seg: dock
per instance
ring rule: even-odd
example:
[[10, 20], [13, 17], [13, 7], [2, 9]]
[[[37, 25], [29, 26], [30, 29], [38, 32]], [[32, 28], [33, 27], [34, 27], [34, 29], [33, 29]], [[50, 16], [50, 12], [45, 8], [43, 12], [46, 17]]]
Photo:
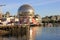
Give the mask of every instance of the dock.
[[30, 36], [30, 26], [26, 24], [22, 25], [8, 25], [6, 26], [0, 25], [0, 36], [3, 37], [16, 37], [18, 39], [23, 40], [21, 39], [29, 40]]

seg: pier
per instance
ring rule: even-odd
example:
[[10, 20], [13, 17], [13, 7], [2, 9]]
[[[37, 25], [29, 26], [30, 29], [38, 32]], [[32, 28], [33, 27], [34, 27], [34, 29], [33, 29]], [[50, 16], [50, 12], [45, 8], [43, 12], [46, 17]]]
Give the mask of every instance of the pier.
[[[29, 40], [30, 36], [30, 26], [25, 24], [23, 25], [18, 25], [6, 26], [1, 26], [0, 29], [0, 38], [1, 36], [0, 40], [5, 40], [4, 39], [4, 37], [7, 37], [6, 40], [10, 40], [10, 39], [7, 39], [10, 37], [17, 38], [17, 40]], [[12, 40], [14, 39], [11, 39], [11, 40]], [[3, 39], [1, 39], [1, 38], [2, 38]]]

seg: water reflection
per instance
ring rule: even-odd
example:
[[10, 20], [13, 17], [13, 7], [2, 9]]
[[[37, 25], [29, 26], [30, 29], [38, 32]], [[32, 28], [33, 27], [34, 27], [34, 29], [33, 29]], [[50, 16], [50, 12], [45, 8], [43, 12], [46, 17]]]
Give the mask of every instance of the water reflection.
[[[60, 40], [60, 27], [43, 27], [42, 30], [42, 32], [40, 36], [40, 31], [36, 31], [39, 33], [37, 34], [36, 35], [35, 40]], [[40, 29], [39, 28], [39, 30], [40, 30]]]
[[[35, 26], [37, 27], [31, 27], [30, 30], [30, 39], [29, 40], [60, 40], [60, 27], [41, 27]], [[0, 40], [26, 40], [28, 39], [25, 39], [25, 35], [24, 37], [17, 36], [19, 37], [6, 37], [0, 36]], [[28, 34], [28, 36], [29, 36], [29, 35]]]
[[[31, 27], [30, 30], [30, 40], [35, 40], [35, 38], [37, 35], [36, 34], [40, 34], [41, 36], [42, 31], [42, 27], [35, 26], [37, 27]], [[38, 33], [38, 32], [39, 32], [40, 33]]]

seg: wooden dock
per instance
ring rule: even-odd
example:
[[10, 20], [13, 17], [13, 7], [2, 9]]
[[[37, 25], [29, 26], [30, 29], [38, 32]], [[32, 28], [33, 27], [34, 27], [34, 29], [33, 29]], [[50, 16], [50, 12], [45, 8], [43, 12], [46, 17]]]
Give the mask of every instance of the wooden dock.
[[15, 25], [7, 26], [9, 25], [5, 26], [0, 26], [0, 28], [1, 32], [0, 33], [1, 33], [0, 36], [4, 38], [5, 37], [16, 37], [16, 38], [21, 40], [26, 39], [24, 40], [29, 40], [30, 36], [30, 32], [29, 34], [30, 30], [30, 26], [25, 24], [23, 25]]

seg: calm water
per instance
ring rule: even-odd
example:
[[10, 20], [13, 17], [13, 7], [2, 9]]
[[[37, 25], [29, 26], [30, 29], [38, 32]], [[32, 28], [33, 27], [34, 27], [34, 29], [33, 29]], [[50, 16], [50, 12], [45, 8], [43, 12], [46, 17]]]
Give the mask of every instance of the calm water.
[[[30, 40], [60, 40], [60, 27], [31, 27], [30, 30], [31, 34], [30, 32]], [[20, 37], [16, 38], [18, 37], [0, 37], [0, 40], [25, 40], [23, 38], [21, 39]], [[29, 36], [29, 35], [28, 34], [28, 36]]]
[[42, 27], [38, 28], [38, 30], [36, 32], [35, 40], [60, 40], [60, 27], [43, 27], [41, 28]]

